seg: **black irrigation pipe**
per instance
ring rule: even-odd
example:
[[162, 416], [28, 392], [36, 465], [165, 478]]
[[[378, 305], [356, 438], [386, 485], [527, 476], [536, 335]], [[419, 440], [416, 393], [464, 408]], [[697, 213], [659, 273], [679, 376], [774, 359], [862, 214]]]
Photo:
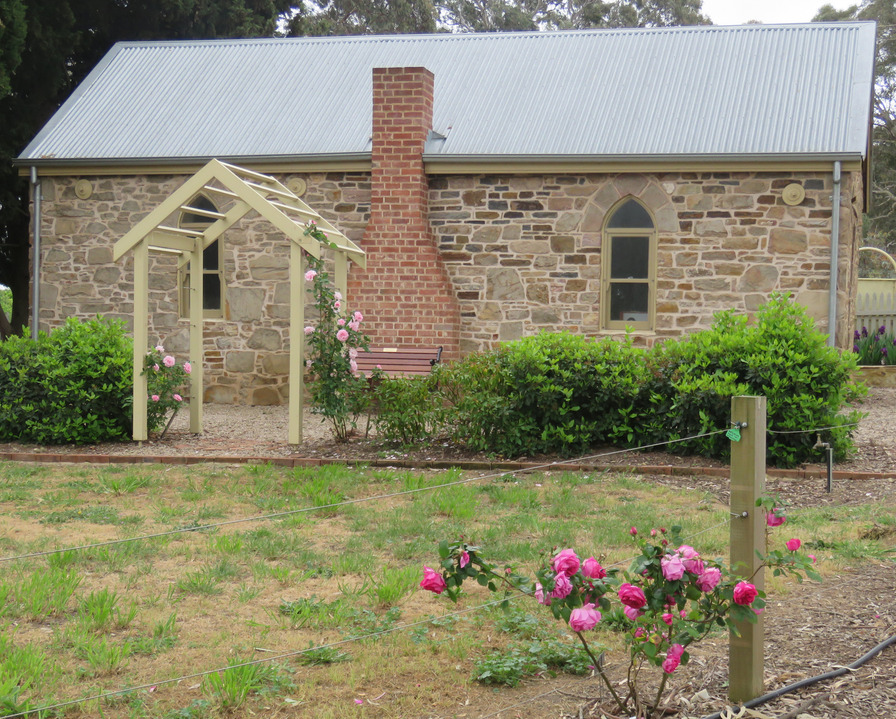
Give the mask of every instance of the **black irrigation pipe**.
[[743, 703], [741, 706], [731, 707], [707, 716], [702, 719], [722, 719], [724, 711], [732, 715], [744, 708], [752, 708], [796, 690], [816, 683], [841, 676], [860, 667], [885, 649], [896, 642], [895, 634], [876, 646], [856, 661], [848, 665], [817, 676], [804, 679]]

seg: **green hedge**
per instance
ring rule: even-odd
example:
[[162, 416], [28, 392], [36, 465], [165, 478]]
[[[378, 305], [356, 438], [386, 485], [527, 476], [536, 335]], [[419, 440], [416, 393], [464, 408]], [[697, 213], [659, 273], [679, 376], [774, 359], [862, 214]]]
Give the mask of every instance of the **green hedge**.
[[125, 333], [123, 323], [98, 319], [83, 322], [70, 317], [65, 324], [49, 334], [40, 333], [38, 340], [16, 336], [0, 342], [0, 440], [47, 444], [77, 443], [83, 444], [126, 439], [130, 436], [132, 409], [132, 341]]
[[[752, 322], [731, 312], [719, 313], [711, 329], [659, 344], [649, 350], [633, 346], [630, 340], [592, 339], [566, 333], [545, 333], [502, 345], [493, 351], [472, 355], [441, 371], [437, 391], [417, 396], [408, 391], [394, 409], [414, 414], [415, 401], [448, 408], [443, 421], [453, 429], [453, 439], [471, 449], [512, 456], [546, 453], [581, 454], [600, 442], [629, 448], [684, 438], [728, 428], [732, 395], [765, 395], [768, 407], [768, 461], [781, 467], [803, 462], [824, 460], [823, 450], [815, 447], [818, 435], [833, 446], [838, 461], [853, 449], [850, 424], [859, 420], [859, 412], [839, 412], [864, 391], [850, 382], [856, 358], [826, 345], [826, 336], [817, 331], [804, 309], [784, 296], [773, 296]], [[731, 444], [721, 433], [669, 445], [669, 451], [726, 459]]]

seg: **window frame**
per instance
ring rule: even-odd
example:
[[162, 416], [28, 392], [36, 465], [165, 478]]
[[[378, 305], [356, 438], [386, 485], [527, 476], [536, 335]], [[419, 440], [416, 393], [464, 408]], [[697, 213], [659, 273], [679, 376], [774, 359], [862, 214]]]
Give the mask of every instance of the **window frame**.
[[[656, 310], [657, 240], [656, 222], [652, 212], [635, 196], [628, 196], [618, 201], [606, 214], [602, 233], [601, 274], [602, 291], [601, 296], [601, 327], [605, 330], [615, 331], [631, 329], [637, 331], [651, 331], [655, 330]], [[648, 237], [647, 278], [615, 278], [611, 277], [613, 239], [628, 237]], [[637, 321], [613, 320], [610, 316], [610, 293], [614, 284], [648, 284], [648, 296], [647, 300], [648, 316], [646, 320]], [[651, 228], [610, 228], [610, 221], [621, 208], [632, 200], [641, 206], [647, 214], [652, 224]]]
[[[217, 276], [220, 288], [220, 307], [212, 309], [203, 309], [203, 319], [220, 319], [225, 316], [226, 286], [224, 279], [224, 258], [222, 238], [218, 237], [205, 251], [214, 247], [217, 251], [217, 269], [213, 270], [205, 269], [203, 257], [203, 285], [207, 276]], [[180, 318], [188, 319], [190, 306], [189, 264], [178, 269], [178, 295]], [[187, 210], [181, 210], [178, 220], [178, 227], [183, 229], [203, 231], [216, 220], [210, 218], [206, 221], [186, 220], [191, 214]], [[192, 198], [186, 205], [216, 212], [220, 211], [207, 195], [200, 193]]]

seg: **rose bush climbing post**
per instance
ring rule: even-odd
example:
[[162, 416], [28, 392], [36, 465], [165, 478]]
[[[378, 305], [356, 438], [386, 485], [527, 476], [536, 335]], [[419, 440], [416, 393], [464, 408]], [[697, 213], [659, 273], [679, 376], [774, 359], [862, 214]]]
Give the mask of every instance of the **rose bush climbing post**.
[[147, 353], [144, 362], [144, 373], [147, 377], [147, 427], [149, 432], [154, 432], [164, 426], [159, 438], [163, 438], [183, 403], [183, 398], [179, 392], [193, 368], [189, 360], [179, 365], [173, 355], [167, 354], [162, 345], [157, 345]]
[[[370, 407], [366, 379], [359, 375], [356, 360], [358, 350], [367, 350], [370, 342], [360, 328], [363, 318], [362, 312], [349, 313], [344, 307], [344, 298], [332, 285], [323, 261], [306, 254], [308, 268], [304, 277], [313, 296], [318, 315], [317, 323], [304, 328], [307, 350], [306, 370], [313, 412], [323, 415], [329, 423], [338, 441], [345, 441], [357, 425], [357, 418]], [[312, 223], [305, 231], [326, 247], [331, 246], [325, 234]]]
[[[648, 719], [659, 716], [661, 699], [669, 676], [691, 659], [687, 648], [704, 638], [715, 627], [733, 628], [736, 622], [755, 622], [765, 606], [764, 595], [746, 578], [734, 576], [720, 561], [703, 557], [691, 546], [681, 542], [681, 528], [651, 530], [646, 537], [633, 526], [629, 532], [640, 551], [627, 570], [606, 569], [593, 556], [583, 561], [571, 547], [550, 555], [532, 579], [509, 568], [498, 570], [483, 559], [480, 548], [463, 542], [442, 542], [439, 547], [441, 573], [427, 566], [420, 586], [457, 602], [464, 582], [470, 578], [493, 592], [523, 592], [549, 608], [555, 618], [564, 621], [578, 638], [620, 713]], [[618, 691], [603, 671], [602, 654], [596, 655], [586, 634], [601, 626], [622, 634], [630, 653], [624, 691]], [[763, 564], [774, 568], [776, 574], [806, 575], [819, 580], [808, 558], [798, 554], [799, 540], [787, 542], [788, 553], [770, 552]], [[651, 700], [644, 697], [641, 671], [652, 665], [660, 671], [659, 688]]]

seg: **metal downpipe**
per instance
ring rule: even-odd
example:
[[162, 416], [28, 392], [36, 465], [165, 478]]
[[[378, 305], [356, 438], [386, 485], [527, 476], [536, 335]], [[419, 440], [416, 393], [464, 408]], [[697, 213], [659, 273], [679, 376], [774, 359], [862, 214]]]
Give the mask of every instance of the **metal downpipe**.
[[833, 165], [832, 218], [831, 231], [829, 298], [828, 321], [828, 339], [827, 344], [832, 347], [836, 345], [838, 273], [839, 254], [840, 216], [841, 184], [841, 163], [838, 159]]
[[31, 337], [36, 340], [38, 334], [38, 324], [40, 300], [41, 240], [40, 232], [41, 220], [41, 191], [36, 166], [32, 165], [30, 174], [33, 208], [33, 223], [32, 290]]

